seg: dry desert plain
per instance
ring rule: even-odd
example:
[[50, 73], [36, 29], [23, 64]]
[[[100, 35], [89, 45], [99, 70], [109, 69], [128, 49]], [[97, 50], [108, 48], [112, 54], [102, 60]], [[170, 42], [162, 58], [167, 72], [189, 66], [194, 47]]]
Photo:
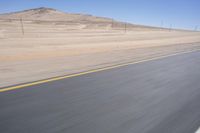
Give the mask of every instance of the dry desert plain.
[[200, 49], [200, 32], [150, 27], [123, 23], [106, 18], [96, 17], [90, 15], [74, 14], [64, 13], [53, 9], [45, 8], [38, 8], [19, 12], [4, 14], [0, 15], [0, 88], [17, 84], [35, 81], [48, 78], [80, 72], [127, 62], [131, 62], [177, 53]]

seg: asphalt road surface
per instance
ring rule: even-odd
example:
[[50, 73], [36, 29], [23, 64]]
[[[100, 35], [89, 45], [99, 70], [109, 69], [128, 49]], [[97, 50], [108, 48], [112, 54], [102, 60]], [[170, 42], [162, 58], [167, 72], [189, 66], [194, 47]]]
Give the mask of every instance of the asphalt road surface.
[[191, 52], [193, 53], [184, 54], [157, 60], [145, 62], [113, 69], [60, 80], [15, 90], [0, 93], [0, 133], [194, 133], [200, 127], [200, 52]]

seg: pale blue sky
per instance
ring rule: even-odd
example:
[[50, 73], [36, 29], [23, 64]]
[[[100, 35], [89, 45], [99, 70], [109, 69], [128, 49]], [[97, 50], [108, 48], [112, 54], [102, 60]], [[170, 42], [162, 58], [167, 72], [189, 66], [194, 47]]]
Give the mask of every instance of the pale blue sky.
[[31, 8], [44, 7], [49, 7], [57, 9], [65, 12], [78, 13], [83, 13], [113, 18], [117, 20], [130, 22], [132, 23], [146, 25], [157, 26], [161, 26], [163, 22], [163, 27], [169, 27], [172, 23], [173, 28], [177, 28], [192, 29], [199, 25], [198, 29], [200, 29], [200, 0], [97, 0], [40, 0], [0, 0], [0, 13], [4, 13], [9, 12], [18, 11]]

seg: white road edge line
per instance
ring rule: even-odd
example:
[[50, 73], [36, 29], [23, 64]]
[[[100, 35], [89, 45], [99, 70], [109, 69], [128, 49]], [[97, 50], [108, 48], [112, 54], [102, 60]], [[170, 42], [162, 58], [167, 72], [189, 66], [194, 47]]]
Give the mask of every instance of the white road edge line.
[[194, 133], [200, 133], [200, 126], [199, 129]]

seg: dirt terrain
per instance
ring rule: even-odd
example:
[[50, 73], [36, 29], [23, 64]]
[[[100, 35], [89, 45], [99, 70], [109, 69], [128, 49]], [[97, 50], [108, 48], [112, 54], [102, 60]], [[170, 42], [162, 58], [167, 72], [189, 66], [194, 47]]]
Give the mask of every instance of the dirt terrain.
[[70, 74], [88, 70], [132, 61], [136, 61], [144, 59], [186, 51], [200, 49], [200, 32], [159, 28], [123, 23], [107, 18], [97, 17], [88, 15], [64, 13], [50, 8], [39, 8], [19, 12], [4, 14], [0, 15], [0, 87], [2, 87], [34, 81], [62, 75]]

